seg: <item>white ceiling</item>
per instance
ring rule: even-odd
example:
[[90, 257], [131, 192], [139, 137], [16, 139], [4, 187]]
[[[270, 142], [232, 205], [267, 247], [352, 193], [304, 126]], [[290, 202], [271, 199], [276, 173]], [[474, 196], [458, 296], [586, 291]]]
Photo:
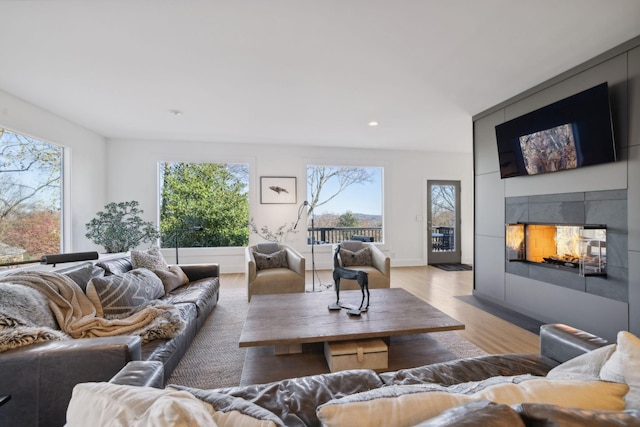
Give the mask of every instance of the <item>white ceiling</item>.
[[[109, 138], [155, 139], [294, 144], [471, 152], [471, 116], [640, 34], [640, 0], [156, 0], [152, 1], [130, 0], [0, 0], [0, 89]], [[184, 112], [175, 118], [168, 111], [174, 109]], [[381, 124], [374, 128], [366, 124], [373, 119]]]

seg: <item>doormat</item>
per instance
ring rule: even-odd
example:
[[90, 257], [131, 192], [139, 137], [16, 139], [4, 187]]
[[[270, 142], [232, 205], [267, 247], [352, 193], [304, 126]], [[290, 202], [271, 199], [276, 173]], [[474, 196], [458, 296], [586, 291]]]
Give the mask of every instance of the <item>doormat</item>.
[[490, 301], [470, 295], [461, 295], [454, 297], [460, 300], [482, 310], [522, 328], [535, 334], [539, 335], [540, 327], [543, 323], [542, 322]]
[[466, 264], [454, 263], [442, 263], [440, 264], [430, 264], [434, 267], [447, 271], [467, 271], [472, 270], [472, 266]]

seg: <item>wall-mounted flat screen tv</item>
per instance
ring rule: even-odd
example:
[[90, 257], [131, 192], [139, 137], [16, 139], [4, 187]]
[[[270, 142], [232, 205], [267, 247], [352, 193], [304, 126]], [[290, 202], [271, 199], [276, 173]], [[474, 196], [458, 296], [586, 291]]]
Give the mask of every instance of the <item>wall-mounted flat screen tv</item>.
[[534, 111], [496, 126], [496, 132], [501, 178], [540, 174], [616, 161], [616, 154], [609, 98], [608, 84], [606, 82]]

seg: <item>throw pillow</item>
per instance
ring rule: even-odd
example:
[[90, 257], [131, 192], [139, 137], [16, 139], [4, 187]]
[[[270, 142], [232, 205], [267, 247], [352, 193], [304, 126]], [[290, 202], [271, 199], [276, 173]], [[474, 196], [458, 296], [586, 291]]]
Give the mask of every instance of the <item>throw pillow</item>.
[[346, 249], [341, 248], [339, 253], [341, 261], [343, 267], [356, 266], [371, 266], [372, 262], [369, 248], [365, 247], [355, 252], [350, 251]]
[[86, 287], [88, 283], [92, 278], [96, 277], [100, 277], [105, 275], [105, 270], [92, 263], [88, 263], [80, 268], [76, 268], [70, 271], [66, 272], [61, 272], [72, 279], [76, 283], [79, 285], [83, 292], [86, 292]]
[[612, 344], [593, 350], [569, 360], [561, 364], [550, 370], [547, 374], [547, 378], [552, 379], [566, 379], [589, 380], [599, 380], [601, 369], [615, 351], [616, 345]]
[[161, 280], [163, 284], [165, 294], [170, 292], [179, 287], [188, 283], [189, 279], [180, 266], [176, 265], [168, 266], [168, 270], [155, 270], [153, 271]]
[[5, 282], [0, 284], [0, 329], [22, 326], [35, 327], [45, 327], [53, 329], [60, 329], [52, 311], [49, 307], [49, 300], [45, 295], [37, 290], [27, 286], [18, 284]]
[[[448, 388], [434, 385], [389, 386], [332, 400], [318, 407], [317, 414], [324, 427], [349, 425], [354, 426], [384, 425], [403, 426], [413, 426], [434, 417], [445, 410], [473, 400], [484, 399], [502, 404], [511, 405], [525, 402], [554, 404], [586, 409], [619, 410], [624, 409], [624, 396], [628, 390], [627, 385], [600, 381], [550, 380], [543, 378], [526, 379], [516, 383], [519, 377], [494, 377], [482, 382], [459, 384]], [[464, 389], [465, 393], [450, 391]], [[501, 379], [505, 379], [504, 383], [495, 383]], [[483, 383], [489, 384], [485, 388]]]
[[620, 331], [617, 335], [617, 343], [616, 350], [602, 368], [600, 375], [603, 380], [626, 383], [631, 389], [625, 398], [627, 409], [640, 409], [640, 338], [626, 331]]
[[130, 271], [120, 276], [95, 277], [88, 283], [86, 294], [94, 305], [98, 316], [113, 319], [127, 317], [139, 306], [147, 302], [158, 298], [164, 295], [164, 286], [159, 277], [147, 269], [141, 268]]
[[254, 252], [254, 258], [256, 262], [256, 266], [257, 270], [269, 269], [276, 268], [288, 268], [287, 253], [285, 248], [276, 252], [269, 254], [265, 254], [258, 252]]
[[181, 391], [105, 383], [80, 383], [74, 387], [67, 411], [67, 427], [104, 426], [130, 426], [134, 427], [193, 426], [213, 427], [217, 426], [212, 417], [213, 409], [210, 405], [195, 398], [192, 394]]
[[167, 270], [168, 266], [158, 247], [157, 246], [151, 248], [146, 251], [141, 251], [131, 250], [131, 260], [133, 269], [141, 268], [145, 268], [152, 271], [157, 270]]

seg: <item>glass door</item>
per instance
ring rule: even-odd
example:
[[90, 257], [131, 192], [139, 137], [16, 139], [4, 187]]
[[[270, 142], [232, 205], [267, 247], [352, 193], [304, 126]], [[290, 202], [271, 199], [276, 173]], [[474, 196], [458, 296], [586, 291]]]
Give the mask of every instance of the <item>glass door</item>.
[[427, 183], [427, 240], [428, 264], [451, 263], [461, 263], [461, 258], [459, 225], [460, 227], [460, 181], [429, 181]]

